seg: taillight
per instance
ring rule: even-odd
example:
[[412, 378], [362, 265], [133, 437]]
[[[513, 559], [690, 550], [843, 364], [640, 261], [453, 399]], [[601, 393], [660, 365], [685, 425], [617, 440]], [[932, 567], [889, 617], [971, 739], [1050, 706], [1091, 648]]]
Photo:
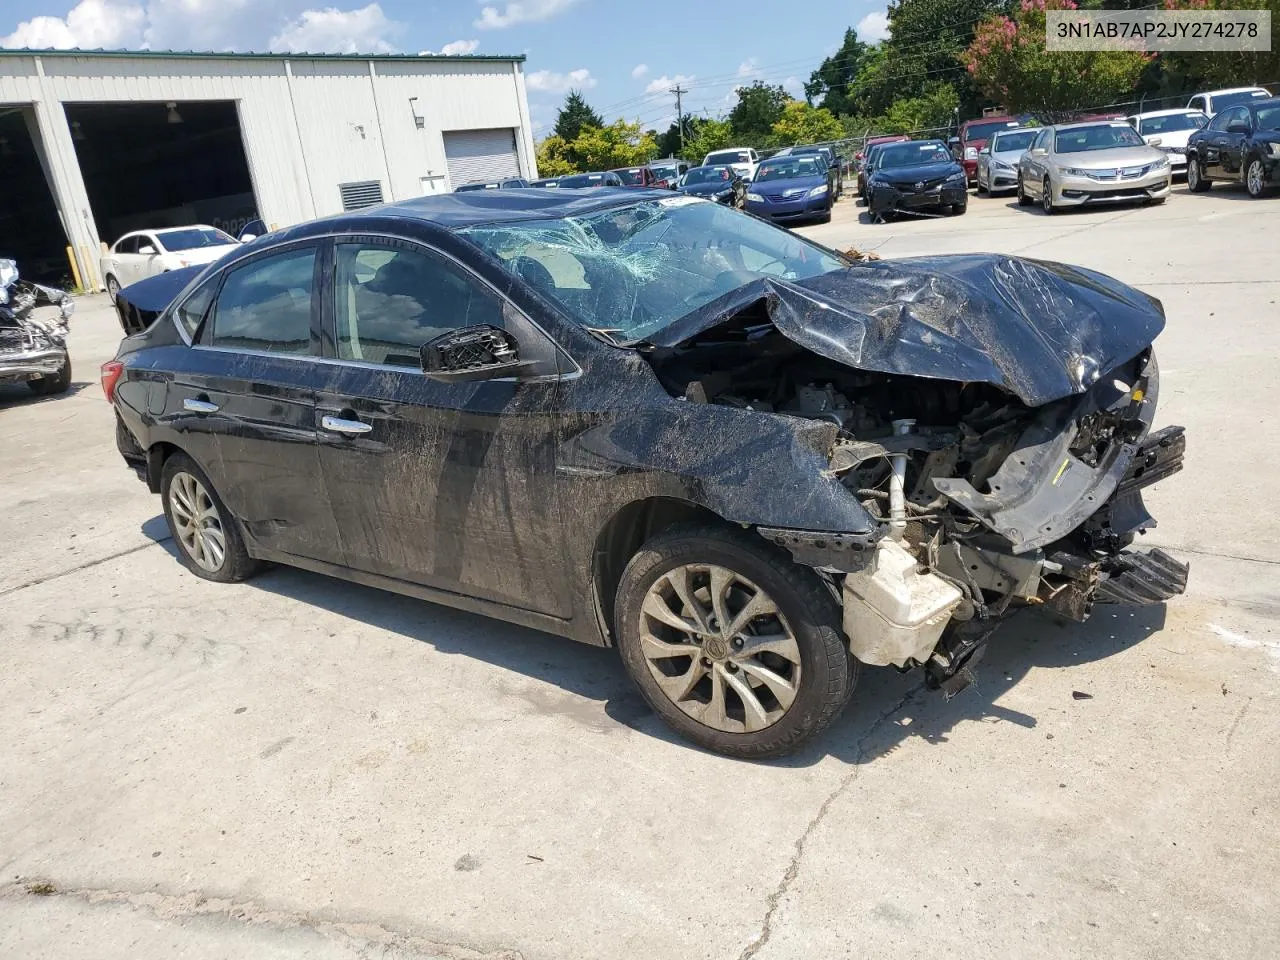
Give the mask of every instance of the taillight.
[[117, 360], [111, 360], [101, 365], [100, 372], [101, 385], [105, 397], [108, 402], [113, 402], [115, 389], [124, 369], [123, 363]]

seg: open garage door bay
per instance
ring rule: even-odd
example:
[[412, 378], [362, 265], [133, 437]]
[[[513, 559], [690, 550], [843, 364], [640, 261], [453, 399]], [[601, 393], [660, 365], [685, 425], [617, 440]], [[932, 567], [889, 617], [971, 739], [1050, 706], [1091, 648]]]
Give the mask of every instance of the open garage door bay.
[[100, 238], [109, 244], [128, 231], [200, 224], [214, 225], [234, 235], [242, 225], [259, 216], [246, 159], [236, 104], [231, 101], [181, 101], [177, 102], [69, 103], [64, 107]]
[[509, 128], [475, 130], [445, 131], [443, 135], [447, 164], [452, 187], [456, 188], [467, 183], [521, 177], [515, 131]]
[[49, 183], [46, 152], [40, 142], [33, 107], [27, 105], [0, 105], [0, 258], [15, 260], [23, 276], [33, 281], [60, 286], [71, 286], [66, 236]]

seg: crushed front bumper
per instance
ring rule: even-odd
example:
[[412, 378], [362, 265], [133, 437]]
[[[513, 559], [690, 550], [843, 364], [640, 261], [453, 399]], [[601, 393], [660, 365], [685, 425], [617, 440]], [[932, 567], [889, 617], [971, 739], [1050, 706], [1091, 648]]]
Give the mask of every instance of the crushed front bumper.
[[888, 213], [910, 213], [937, 214], [947, 207], [967, 205], [968, 189], [966, 182], [946, 183], [920, 189], [904, 189], [885, 182], [872, 182], [867, 208], [873, 216]]
[[43, 376], [57, 374], [67, 362], [67, 351], [63, 348], [37, 348], [26, 350], [0, 353], [0, 381], [24, 381]]

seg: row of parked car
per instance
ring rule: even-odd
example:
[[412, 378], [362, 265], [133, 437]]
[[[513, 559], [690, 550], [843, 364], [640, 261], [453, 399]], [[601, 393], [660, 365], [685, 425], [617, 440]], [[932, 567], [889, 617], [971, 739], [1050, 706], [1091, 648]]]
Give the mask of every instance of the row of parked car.
[[965, 212], [969, 185], [975, 186], [979, 196], [1015, 191], [1022, 205], [1039, 204], [1048, 214], [1069, 206], [1135, 201], [1162, 204], [1176, 175], [1185, 174], [1190, 191], [1208, 190], [1214, 181], [1240, 182], [1256, 198], [1280, 180], [1280, 100], [1259, 86], [1197, 93], [1186, 108], [1086, 117], [1071, 123], [1040, 127], [1032, 117], [1005, 117], [968, 121], [948, 144], [940, 140], [912, 141], [904, 136], [874, 138], [866, 144], [858, 173], [858, 188], [874, 221], [883, 221], [904, 212]]
[[459, 186], [458, 192], [489, 189], [534, 188], [575, 189], [608, 187], [668, 189], [692, 196], [706, 198], [780, 222], [808, 220], [829, 221], [832, 207], [844, 190], [844, 164], [829, 146], [808, 145], [785, 148], [762, 161], [754, 148], [742, 147], [710, 152], [697, 167], [674, 157], [647, 164], [529, 181], [517, 178]]

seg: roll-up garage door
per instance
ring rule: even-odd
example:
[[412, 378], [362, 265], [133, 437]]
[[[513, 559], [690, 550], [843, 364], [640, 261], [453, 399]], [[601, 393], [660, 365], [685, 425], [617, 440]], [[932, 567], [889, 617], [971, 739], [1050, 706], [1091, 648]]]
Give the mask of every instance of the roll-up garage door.
[[515, 130], [510, 128], [458, 131], [446, 131], [443, 135], [448, 169], [452, 187], [456, 188], [468, 183], [517, 177], [521, 176], [516, 146]]

